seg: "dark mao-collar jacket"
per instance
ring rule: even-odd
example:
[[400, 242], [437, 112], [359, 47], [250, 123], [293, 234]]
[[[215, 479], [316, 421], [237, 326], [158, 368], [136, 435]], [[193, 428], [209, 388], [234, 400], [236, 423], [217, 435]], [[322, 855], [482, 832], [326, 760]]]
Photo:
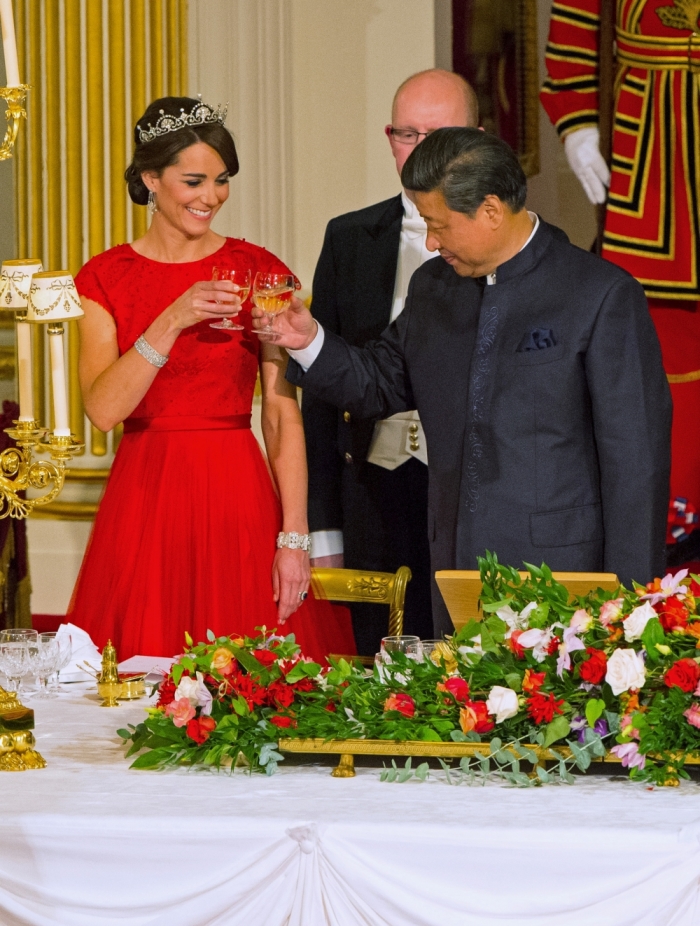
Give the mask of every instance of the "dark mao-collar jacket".
[[[532, 240], [520, 253], [498, 268], [496, 285], [486, 286], [483, 280], [460, 277], [440, 256], [426, 263], [414, 274], [403, 314], [366, 348], [354, 347], [328, 332], [320, 354], [307, 372], [290, 360], [287, 378], [312, 394], [364, 418], [380, 418], [417, 407], [426, 434], [429, 463], [429, 528], [432, 569], [476, 569], [476, 557], [489, 549], [509, 565], [546, 562], [554, 571], [614, 571], [623, 582], [645, 582], [663, 571], [670, 460], [671, 401], [658, 343], [641, 286], [628, 273], [570, 244], [562, 231], [542, 222]], [[435, 586], [433, 606], [437, 632], [451, 631], [449, 618]]]

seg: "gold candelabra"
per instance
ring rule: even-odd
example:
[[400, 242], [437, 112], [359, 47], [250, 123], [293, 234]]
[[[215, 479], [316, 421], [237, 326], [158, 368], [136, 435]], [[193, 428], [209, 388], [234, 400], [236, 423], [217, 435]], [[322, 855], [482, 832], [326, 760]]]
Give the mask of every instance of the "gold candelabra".
[[[83, 450], [84, 444], [73, 436], [59, 436], [50, 434], [35, 421], [16, 420], [13, 427], [4, 430], [16, 442], [16, 446], [8, 448], [0, 454], [0, 518], [9, 517], [20, 519], [28, 517], [32, 510], [52, 502], [61, 491], [64, 485], [68, 461]], [[52, 460], [33, 460], [34, 449], [41, 453], [49, 453]], [[34, 498], [26, 498], [26, 489], [38, 490], [44, 493]]]

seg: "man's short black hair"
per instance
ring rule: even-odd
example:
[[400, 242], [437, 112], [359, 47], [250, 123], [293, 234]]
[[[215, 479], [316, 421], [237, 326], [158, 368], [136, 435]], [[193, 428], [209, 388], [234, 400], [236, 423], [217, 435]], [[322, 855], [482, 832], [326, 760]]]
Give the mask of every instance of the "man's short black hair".
[[515, 213], [524, 208], [527, 190], [526, 178], [516, 155], [507, 143], [495, 136], [474, 128], [449, 127], [434, 130], [414, 150], [404, 165], [401, 174], [403, 188], [416, 192], [441, 192], [449, 209], [463, 213], [472, 218], [488, 195], [495, 195]]

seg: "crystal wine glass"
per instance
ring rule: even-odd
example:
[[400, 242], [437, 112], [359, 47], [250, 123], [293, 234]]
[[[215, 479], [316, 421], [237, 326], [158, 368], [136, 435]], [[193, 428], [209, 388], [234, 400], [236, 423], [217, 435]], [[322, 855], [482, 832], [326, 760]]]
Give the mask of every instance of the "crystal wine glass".
[[296, 287], [296, 282], [293, 275], [280, 273], [266, 273], [258, 272], [255, 277], [253, 288], [253, 301], [256, 306], [264, 311], [267, 322], [266, 326], [256, 330], [256, 334], [266, 334], [275, 333], [271, 323], [275, 315], [285, 310], [289, 305]]
[[[212, 274], [212, 280], [226, 280], [232, 283], [238, 287], [238, 295], [241, 301], [241, 305], [245, 302], [249, 295], [251, 284], [251, 270], [245, 269], [214, 267]], [[228, 330], [244, 330], [244, 326], [235, 323], [230, 319], [225, 317], [218, 321], [210, 323], [210, 327], [217, 329]]]
[[16, 669], [20, 664], [24, 667], [18, 674], [12, 675], [0, 665], [0, 672], [6, 675], [10, 684], [14, 684], [13, 691], [19, 692], [21, 685], [21, 678], [25, 674], [27, 657], [26, 648], [27, 643], [36, 642], [38, 635], [37, 631], [29, 628], [13, 628], [0, 631], [0, 645], [7, 644], [15, 644], [20, 647], [24, 647], [25, 651], [21, 652], [17, 647], [7, 653], [3, 661], [6, 666]]
[[400, 652], [412, 658], [417, 659], [422, 655], [422, 649], [420, 637], [412, 635], [404, 635], [400, 636], [388, 636], [383, 638], [381, 642], [381, 652], [385, 659], [391, 659], [391, 653]]
[[73, 644], [71, 635], [63, 633], [59, 635], [57, 632], [50, 632], [55, 638], [59, 649], [60, 657], [55, 671], [52, 675], [49, 681], [49, 690], [55, 693], [61, 692], [60, 683], [60, 672], [70, 663], [72, 655]]
[[38, 691], [32, 695], [37, 699], [45, 699], [56, 698], [56, 694], [48, 690], [48, 679], [54, 673], [61, 658], [61, 652], [54, 633], [41, 633], [38, 638], [35, 654], [33, 653], [34, 647], [29, 645], [30, 656], [29, 661], [31, 673], [38, 679]]
[[9, 690], [15, 693], [19, 692], [22, 677], [26, 674], [28, 663], [28, 646], [22, 642], [0, 642], [0, 670], [7, 679]]

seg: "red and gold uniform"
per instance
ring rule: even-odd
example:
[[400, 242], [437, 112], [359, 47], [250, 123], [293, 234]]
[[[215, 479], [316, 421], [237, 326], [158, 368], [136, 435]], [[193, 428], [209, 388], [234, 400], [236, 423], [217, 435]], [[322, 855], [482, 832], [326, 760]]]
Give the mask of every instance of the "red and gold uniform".
[[[688, 499], [688, 510], [700, 510], [700, 257], [700, 28], [700, 1], [682, 0], [617, 0], [616, 25], [617, 56], [610, 188], [607, 204], [603, 256], [635, 275], [645, 289], [661, 345], [674, 400], [673, 449], [671, 497]], [[542, 104], [562, 138], [575, 130], [598, 125], [598, 40], [600, 0], [571, 0], [553, 4], [546, 58], [548, 76], [541, 93]], [[682, 539], [683, 531], [676, 529], [675, 538]]]

